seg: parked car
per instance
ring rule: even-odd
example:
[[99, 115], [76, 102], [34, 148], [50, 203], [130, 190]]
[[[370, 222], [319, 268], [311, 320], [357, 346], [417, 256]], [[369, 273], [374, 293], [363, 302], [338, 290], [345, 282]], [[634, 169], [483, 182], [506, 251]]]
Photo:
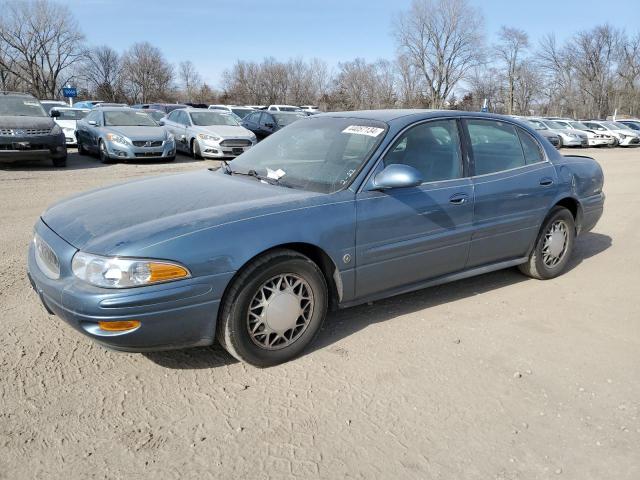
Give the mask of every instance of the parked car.
[[93, 191], [55, 204], [37, 221], [28, 256], [28, 274], [46, 308], [86, 335], [116, 350], [143, 351], [213, 344], [215, 337], [234, 357], [262, 368], [283, 362], [300, 354], [320, 330], [329, 308], [346, 307], [516, 265], [528, 276], [550, 280], [566, 270], [577, 236], [593, 228], [603, 212], [603, 171], [593, 158], [561, 156], [537, 131], [521, 122], [498, 115], [450, 111], [383, 110], [322, 114], [291, 124], [220, 169], [153, 177]]
[[193, 108], [207, 109], [208, 107], [208, 105], [203, 103], [197, 103], [189, 102], [185, 102], [185, 106]]
[[41, 104], [36, 98], [29, 94], [0, 91], [0, 162], [10, 163], [24, 161], [50, 159], [55, 167], [66, 167], [67, 155], [64, 132], [45, 111]]
[[73, 107], [75, 108], [84, 109], [92, 109], [97, 105], [103, 103], [104, 103], [104, 101], [98, 100], [91, 100], [87, 101], [82, 101], [74, 103]]
[[235, 157], [245, 152], [257, 142], [256, 135], [241, 126], [232, 113], [220, 111], [187, 108], [173, 111], [160, 123], [175, 136], [178, 148], [190, 154], [196, 159], [205, 158], [214, 158]]
[[210, 105], [208, 108], [212, 110], [220, 110], [229, 112], [234, 114], [242, 121], [246, 115], [256, 110], [249, 107], [238, 106], [234, 105]]
[[589, 120], [581, 122], [590, 129], [601, 133], [605, 133], [614, 137], [614, 146], [636, 146], [640, 144], [640, 137], [632, 130], [625, 126], [616, 125], [615, 122], [595, 120]]
[[173, 136], [162, 127], [149, 115], [145, 112], [125, 107], [105, 107], [92, 110], [85, 118], [77, 122], [77, 131], [78, 151], [80, 155], [91, 153], [98, 154], [100, 159], [104, 163], [110, 163], [117, 160], [131, 160], [148, 159], [174, 161], [176, 153], [176, 146]]
[[558, 148], [567, 147], [584, 147], [588, 146], [588, 138], [585, 133], [574, 129], [568, 129], [552, 120], [537, 118], [528, 118], [528, 120], [534, 123], [540, 123], [547, 127], [552, 133], [558, 136], [559, 140]]
[[51, 100], [41, 100], [40, 102], [46, 113], [49, 114], [52, 108], [55, 107], [67, 107], [68, 105], [69, 104], [63, 101]]
[[266, 109], [270, 111], [281, 112], [298, 112], [302, 110], [299, 107], [290, 105], [269, 105], [268, 109]]
[[589, 147], [607, 146], [612, 146], [614, 143], [614, 137], [610, 135], [599, 133], [589, 129], [587, 126], [582, 123], [568, 119], [556, 119], [555, 122], [563, 126], [583, 132], [586, 134]]
[[314, 105], [303, 105], [298, 108], [305, 112], [315, 114], [320, 113], [319, 107]]
[[268, 107], [264, 105], [247, 105], [244, 107], [250, 108], [256, 110], [264, 110]]
[[151, 104], [142, 105], [142, 109], [146, 109], [159, 110], [164, 112], [169, 113], [174, 110], [178, 109], [187, 108], [187, 105], [181, 104], [170, 104], [155, 103]]
[[246, 128], [254, 133], [258, 139], [263, 139], [284, 127], [296, 121], [308, 116], [302, 112], [280, 112], [256, 111], [246, 116], [243, 120], [242, 125]]
[[[60, 126], [64, 134], [67, 146], [73, 146], [77, 145], [77, 139], [76, 135], [77, 121], [85, 117], [92, 110], [66, 107], [52, 107], [50, 114], [54, 119], [55, 123]], [[57, 111], [57, 114], [52, 113]]]
[[558, 135], [552, 131], [545, 125], [541, 122], [533, 121], [526, 117], [513, 117], [525, 122], [529, 126], [533, 128], [543, 137], [548, 141], [556, 148], [560, 148], [560, 139]]
[[151, 116], [156, 122], [160, 122], [166, 115], [164, 111], [152, 109], [144, 109], [144, 112]]
[[633, 130], [637, 132], [640, 132], [640, 120], [638, 119], [624, 119], [622, 120], [617, 120], [617, 123], [622, 124]]

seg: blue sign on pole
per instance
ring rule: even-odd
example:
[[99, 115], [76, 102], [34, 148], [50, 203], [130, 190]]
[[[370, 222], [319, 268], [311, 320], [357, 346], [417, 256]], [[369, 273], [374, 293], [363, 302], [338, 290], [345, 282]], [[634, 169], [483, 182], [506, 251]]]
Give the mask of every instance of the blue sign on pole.
[[73, 98], [77, 97], [77, 89], [74, 87], [65, 87], [61, 90], [63, 90], [63, 94], [65, 98]]

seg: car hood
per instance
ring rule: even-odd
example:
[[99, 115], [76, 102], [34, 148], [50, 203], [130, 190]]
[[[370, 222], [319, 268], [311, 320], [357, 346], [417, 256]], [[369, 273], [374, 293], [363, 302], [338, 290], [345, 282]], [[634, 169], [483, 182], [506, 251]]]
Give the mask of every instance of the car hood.
[[42, 129], [53, 128], [54, 122], [51, 117], [42, 117], [20, 116], [0, 116], [0, 128], [13, 128], [36, 129]]
[[132, 140], [158, 140], [166, 138], [166, 133], [163, 127], [157, 126], [158, 127], [150, 126], [112, 126], [108, 127], [104, 127], [105, 131], [124, 136]]
[[75, 247], [86, 252], [103, 255], [132, 255], [148, 246], [197, 231], [231, 222], [236, 222], [266, 213], [271, 213], [301, 205], [313, 197], [327, 197], [327, 195], [265, 184], [253, 178], [241, 176], [230, 176], [218, 171], [201, 170], [193, 172], [147, 178], [92, 191], [64, 200], [50, 207], [42, 216], [42, 220], [62, 238]]
[[197, 132], [201, 133], [205, 133], [215, 135], [224, 138], [245, 138], [249, 139], [253, 137], [253, 133], [241, 126], [221, 125], [214, 125], [210, 126], [195, 126], [193, 127]]

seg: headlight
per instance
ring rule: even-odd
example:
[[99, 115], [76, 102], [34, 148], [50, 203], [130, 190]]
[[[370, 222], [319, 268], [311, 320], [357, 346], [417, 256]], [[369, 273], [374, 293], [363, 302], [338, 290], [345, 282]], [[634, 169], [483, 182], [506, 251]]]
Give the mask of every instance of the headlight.
[[171, 133], [167, 133], [167, 139], [170, 143], [171, 142], [175, 141], [175, 138], [173, 134]]
[[206, 141], [212, 141], [216, 142], [221, 140], [221, 137], [216, 136], [214, 135], [202, 134], [198, 134], [198, 138], [199, 138]]
[[131, 145], [131, 141], [127, 138], [119, 135], [109, 133], [109, 134], [106, 135], [107, 140], [111, 141], [111, 142], [123, 145]]
[[254, 143], [257, 142], [257, 138], [255, 134], [250, 136], [250, 140]]
[[78, 251], [74, 256], [72, 262], [72, 271], [76, 277], [93, 285], [105, 288], [126, 288], [167, 282], [190, 277], [190, 272], [184, 267], [176, 263], [158, 260], [110, 257], [103, 257]]
[[54, 125], [51, 131], [51, 135], [58, 135], [63, 132], [59, 125], [55, 124], [57, 125]]

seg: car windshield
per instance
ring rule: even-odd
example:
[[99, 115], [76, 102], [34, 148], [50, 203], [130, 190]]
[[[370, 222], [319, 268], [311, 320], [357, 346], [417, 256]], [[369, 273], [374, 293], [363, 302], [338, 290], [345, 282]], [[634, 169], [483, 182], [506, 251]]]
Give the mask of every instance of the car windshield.
[[533, 125], [536, 130], [547, 130], [548, 128], [541, 122], [537, 120], [535, 120], [529, 119], [528, 122]]
[[547, 119], [544, 123], [545, 125], [551, 129], [566, 129], [567, 127], [558, 123], [554, 121], [548, 120]]
[[385, 123], [377, 121], [348, 118], [315, 117], [304, 121], [297, 122], [273, 134], [232, 161], [229, 165], [233, 171], [246, 174], [252, 172], [278, 181], [282, 185], [299, 189], [324, 193], [333, 193], [348, 185], [383, 138], [387, 128]]
[[240, 125], [231, 113], [225, 113], [221, 111], [203, 111], [201, 112], [194, 112], [190, 113], [191, 118], [194, 125], [199, 126], [226, 125], [235, 126]]
[[19, 116], [42, 117], [48, 116], [38, 100], [29, 97], [0, 95], [0, 115], [9, 116]]
[[79, 120], [87, 116], [90, 111], [78, 110], [62, 110], [56, 109], [59, 113], [59, 117], [56, 118], [59, 120]]
[[145, 113], [151, 116], [155, 121], [159, 121], [160, 119], [164, 118], [165, 114], [165, 113], [160, 111], [154, 110], [147, 110]]
[[629, 126], [619, 122], [610, 122], [618, 128], [620, 129], [627, 130], [632, 130]]
[[52, 108], [61, 106], [64, 107], [65, 105], [64, 103], [54, 102], [48, 102], [44, 101], [46, 102], [41, 102], [42, 107], [43, 107], [47, 114], [49, 114]]
[[232, 108], [232, 112], [242, 119], [247, 115], [255, 110], [252, 109], [244, 108]]
[[108, 111], [104, 112], [105, 126], [159, 126], [146, 112], [132, 111]]
[[307, 118], [306, 114], [302, 113], [272, 113], [272, 114], [279, 126], [283, 127], [292, 123], [302, 118]]
[[281, 106], [277, 108], [280, 110], [279, 111], [289, 112], [293, 112], [301, 110], [297, 107]]
[[580, 122], [569, 122], [572, 127], [576, 129], [583, 130], [589, 130], [589, 128], [584, 124]]

